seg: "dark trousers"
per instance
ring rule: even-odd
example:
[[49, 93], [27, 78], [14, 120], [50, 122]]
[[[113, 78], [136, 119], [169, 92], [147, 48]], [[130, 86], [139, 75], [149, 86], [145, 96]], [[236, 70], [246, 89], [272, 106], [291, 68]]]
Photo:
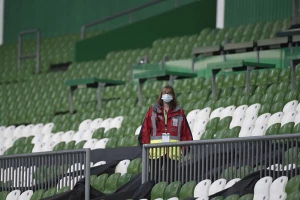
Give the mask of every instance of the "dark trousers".
[[178, 161], [169, 158], [168, 155], [165, 155], [157, 159], [149, 159], [149, 176], [150, 180], [152, 180], [156, 182], [154, 183], [162, 182], [166, 182], [170, 183], [178, 179], [178, 169], [179, 169], [178, 165]]

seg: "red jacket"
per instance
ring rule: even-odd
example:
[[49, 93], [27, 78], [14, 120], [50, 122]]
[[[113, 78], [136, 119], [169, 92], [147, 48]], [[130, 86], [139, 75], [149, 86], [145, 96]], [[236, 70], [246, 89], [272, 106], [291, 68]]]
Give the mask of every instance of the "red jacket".
[[[153, 130], [152, 113], [155, 112], [156, 114], [155, 120], [156, 126], [156, 136], [162, 136], [162, 133], [166, 133], [166, 132], [170, 134], [170, 136], [178, 136], [178, 128], [180, 128], [180, 141], [186, 141], [193, 140], [192, 134], [185, 116], [183, 109], [182, 109], [178, 106], [173, 110], [168, 112], [167, 115], [168, 120], [167, 121], [167, 132], [165, 129], [164, 111], [162, 107], [158, 104], [153, 105], [155, 106], [150, 107], [148, 112], [147, 113], [143, 123], [142, 126], [139, 136], [139, 141], [140, 145], [146, 144], [150, 144], [151, 136], [153, 136]], [[180, 126], [180, 121], [178, 121], [178, 116], [182, 115], [182, 121]]]

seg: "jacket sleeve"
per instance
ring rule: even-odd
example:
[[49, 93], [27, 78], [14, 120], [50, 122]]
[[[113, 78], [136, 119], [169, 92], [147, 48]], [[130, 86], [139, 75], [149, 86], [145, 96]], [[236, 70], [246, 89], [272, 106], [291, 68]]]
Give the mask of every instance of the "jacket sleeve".
[[142, 125], [138, 138], [140, 146], [142, 146], [144, 144], [149, 144], [150, 142], [150, 136], [152, 132], [152, 127], [151, 118], [152, 112], [152, 108], [150, 108], [146, 115], [144, 120], [142, 124]]
[[183, 110], [182, 109], [183, 120], [182, 124], [181, 137], [181, 141], [186, 141], [193, 140], [192, 132], [191, 131], [185, 115]]

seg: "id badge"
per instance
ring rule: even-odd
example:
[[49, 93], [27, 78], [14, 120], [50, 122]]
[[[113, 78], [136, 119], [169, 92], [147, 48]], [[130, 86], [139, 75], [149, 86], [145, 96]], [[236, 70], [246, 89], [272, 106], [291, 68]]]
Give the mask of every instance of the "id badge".
[[172, 118], [172, 122], [173, 126], [176, 126], [177, 128], [178, 124], [178, 118]]
[[162, 136], [162, 141], [163, 143], [171, 141], [170, 140], [170, 134], [168, 133], [163, 133]]

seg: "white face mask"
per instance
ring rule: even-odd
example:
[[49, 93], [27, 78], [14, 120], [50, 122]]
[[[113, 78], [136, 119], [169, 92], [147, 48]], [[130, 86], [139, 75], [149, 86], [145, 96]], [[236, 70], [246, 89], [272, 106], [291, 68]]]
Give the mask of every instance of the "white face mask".
[[173, 97], [171, 95], [167, 94], [163, 94], [161, 99], [165, 102], [168, 103], [173, 100]]

